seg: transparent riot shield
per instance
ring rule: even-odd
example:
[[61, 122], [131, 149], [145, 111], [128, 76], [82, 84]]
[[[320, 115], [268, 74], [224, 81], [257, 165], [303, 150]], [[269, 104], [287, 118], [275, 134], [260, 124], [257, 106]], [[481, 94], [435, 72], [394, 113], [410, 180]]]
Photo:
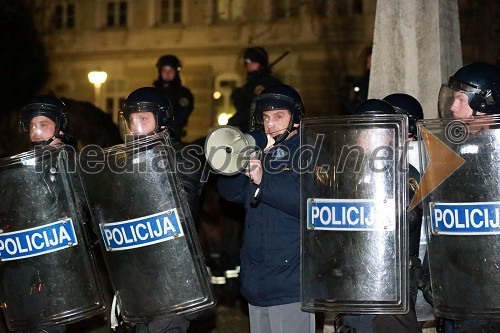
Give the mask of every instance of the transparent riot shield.
[[102, 150], [90, 147], [81, 151], [80, 166], [80, 173], [97, 232], [99, 233], [105, 261], [123, 318], [128, 322], [147, 322], [156, 317], [164, 315], [174, 315], [193, 312], [211, 307], [215, 304], [205, 263], [194, 227], [194, 223], [176, 171], [175, 154], [166, 135], [162, 133]]
[[8, 328], [17, 331], [39, 330], [47, 327], [77, 321], [105, 311], [105, 305], [93, 255], [88, 247], [86, 231], [81, 213], [78, 209], [72, 186], [74, 155], [71, 147], [49, 147], [42, 148], [0, 160], [0, 295], [2, 307]]
[[408, 283], [408, 231], [405, 211], [407, 196], [405, 187], [407, 164], [403, 146], [407, 135], [405, 116], [398, 115], [391, 117], [349, 117], [333, 119], [305, 119], [301, 125], [301, 176], [300, 180], [301, 196], [301, 307], [306, 310], [352, 313], [407, 313], [409, 308]]
[[500, 119], [488, 116], [469, 120], [427, 120], [418, 125], [421, 139], [420, 147], [423, 175], [421, 186], [423, 193], [424, 220], [426, 224], [431, 282], [435, 314], [441, 317], [455, 319], [500, 319], [500, 261], [498, 251], [500, 247], [500, 193], [499, 189], [500, 177], [499, 171], [500, 165]]

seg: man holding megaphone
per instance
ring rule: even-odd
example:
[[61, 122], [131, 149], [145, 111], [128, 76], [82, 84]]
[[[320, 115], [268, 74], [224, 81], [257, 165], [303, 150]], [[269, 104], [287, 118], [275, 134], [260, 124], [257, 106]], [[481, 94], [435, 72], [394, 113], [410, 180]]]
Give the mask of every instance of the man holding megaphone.
[[295, 89], [287, 85], [280, 84], [264, 89], [254, 100], [252, 106], [252, 126], [254, 130], [263, 132], [275, 142], [271, 145], [268, 144], [260, 156], [252, 154], [245, 170], [234, 175], [219, 177], [218, 188], [221, 195], [228, 200], [245, 205], [246, 212], [243, 244], [241, 251], [241, 290], [249, 305], [250, 327], [252, 333], [294, 333], [315, 332], [315, 315], [301, 311], [300, 296], [300, 223], [299, 174], [299, 140], [298, 129], [300, 120], [304, 115], [304, 105], [301, 97]]

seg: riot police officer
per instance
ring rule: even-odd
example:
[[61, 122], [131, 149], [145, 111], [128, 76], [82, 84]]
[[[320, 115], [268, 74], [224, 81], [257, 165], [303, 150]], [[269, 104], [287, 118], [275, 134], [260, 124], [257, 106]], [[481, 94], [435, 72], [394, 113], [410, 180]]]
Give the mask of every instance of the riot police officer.
[[145, 136], [164, 131], [167, 131], [170, 135], [170, 141], [175, 152], [176, 156], [176, 161], [184, 191], [187, 195], [187, 199], [192, 215], [195, 221], [198, 214], [200, 196], [202, 185], [200, 181], [201, 177], [201, 163], [195, 151], [181, 153], [186, 146], [180, 142], [173, 132], [175, 131], [175, 110], [169, 100], [156, 89], [148, 87], [143, 87], [133, 91], [126, 99], [120, 113], [120, 132], [124, 139], [126, 134], [131, 134], [136, 137], [141, 136]]
[[74, 145], [75, 141], [68, 135], [69, 125], [66, 106], [62, 101], [55, 97], [50, 95], [41, 95], [33, 98], [22, 108], [20, 118], [21, 131], [29, 133], [29, 139], [32, 145], [37, 146], [54, 145], [62, 143], [70, 144]]
[[[62, 101], [51, 95], [41, 95], [33, 98], [20, 110], [20, 132], [27, 135], [33, 150], [11, 157], [13, 162], [19, 159], [27, 161], [25, 169], [21, 168], [9, 177], [10, 183], [4, 188], [6, 205], [0, 211], [11, 209], [9, 216], [9, 229], [14, 230], [20, 228], [27, 232], [59, 223], [54, 221], [63, 217], [67, 219], [65, 223], [75, 235], [73, 242], [78, 244], [74, 251], [54, 252], [53, 257], [49, 257], [46, 253], [39, 255], [35, 253], [30, 253], [30, 262], [21, 264], [14, 269], [4, 266], [5, 272], [23, 272], [18, 276], [12, 276], [8, 288], [13, 290], [25, 288], [26, 281], [32, 288], [27, 298], [28, 302], [23, 304], [24, 295], [18, 293], [14, 295], [25, 313], [18, 314], [15, 306], [10, 305], [5, 317], [12, 317], [8, 324], [19, 327], [24, 325], [41, 327], [36, 331], [53, 333], [71, 331], [71, 323], [77, 326], [94, 314], [101, 317], [105, 309], [101, 281], [104, 276], [99, 274], [88, 232], [85, 213], [87, 213], [80, 181], [74, 172], [75, 162], [75, 150], [68, 145], [75, 146], [75, 140], [68, 135], [69, 125], [67, 107]], [[19, 191], [23, 186], [21, 180], [29, 184], [28, 191], [16, 199], [8, 190]], [[65, 281], [71, 288], [62, 288], [58, 281]], [[11, 301], [7, 293], [2, 292], [3, 301]], [[36, 319], [26, 324], [22, 320], [29, 321], [34, 312]], [[16, 322], [16, 315], [23, 317], [21, 321]], [[60, 298], [68, 301], [61, 303]]]
[[408, 115], [408, 148], [407, 152], [409, 163], [418, 170], [420, 169], [420, 162], [418, 154], [418, 143], [415, 141], [418, 140], [417, 133], [417, 121], [424, 118], [423, 109], [419, 101], [411, 95], [404, 93], [394, 93], [382, 98], [393, 106], [397, 113]]
[[180, 74], [182, 67], [182, 65], [178, 57], [174, 55], [163, 55], [158, 60], [156, 64], [158, 72], [158, 79], [153, 82], [154, 87], [158, 89], [167, 97], [171, 104], [173, 112], [172, 117], [172, 122], [171, 126], [173, 131], [171, 134], [177, 137], [179, 140], [187, 135], [185, 128], [187, 126], [188, 120], [194, 108], [194, 97], [190, 90], [182, 84]]
[[258, 95], [266, 88], [281, 83], [279, 79], [272, 75], [268, 60], [268, 53], [263, 47], [250, 47], [244, 50], [243, 59], [247, 77], [246, 82], [242, 87], [238, 87], [233, 90], [231, 94], [231, 99], [236, 109], [236, 113], [228, 120], [228, 125], [239, 127], [244, 132], [248, 132], [250, 124], [251, 114], [250, 109], [253, 99]]
[[446, 84], [443, 84], [439, 93], [438, 105], [440, 116], [444, 118], [465, 119], [473, 117], [477, 115], [496, 114], [500, 114], [500, 69], [493, 65], [482, 62], [476, 62], [462, 67], [452, 76]]
[[[133, 91], [126, 99], [121, 109], [119, 122], [120, 132], [123, 138], [127, 135], [131, 135], [135, 138], [142, 137], [165, 131], [170, 132], [175, 124], [173, 123], [174, 111], [168, 99], [156, 89], [151, 87], [143, 87]], [[171, 139], [172, 146], [175, 152], [176, 156], [177, 171], [180, 172], [181, 180], [192, 215], [196, 217], [199, 204], [199, 198], [201, 191], [201, 184], [200, 180], [201, 174], [200, 169], [184, 170], [181, 166], [187, 163], [199, 164], [199, 161], [190, 161], [185, 157], [190, 154], [181, 154], [183, 146], [174, 136]], [[178, 316], [162, 316], [154, 319], [146, 324], [139, 323], [135, 325], [135, 332], [186, 332], [189, 326], [189, 320], [196, 317], [196, 315], [186, 316], [180, 315]]]
[[[345, 314], [341, 316], [343, 327], [340, 332], [361, 332], [365, 333], [372, 332], [420, 332], [415, 311], [415, 305], [417, 294], [417, 279], [420, 273], [421, 265], [420, 260], [418, 257], [422, 215], [421, 207], [417, 207], [407, 213], [407, 221], [409, 225], [409, 235], [410, 287], [410, 309], [408, 313], [403, 315], [397, 314], [371, 315], [353, 315]], [[377, 99], [368, 99], [357, 106], [353, 114], [371, 116], [396, 114], [395, 108], [386, 101]], [[421, 176], [415, 167], [410, 164], [407, 173], [407, 180], [408, 204], [416, 191]]]
[[[492, 115], [500, 114], [500, 69], [493, 65], [482, 62], [475, 62], [464, 66], [457, 70], [441, 88], [439, 94], [438, 105], [440, 117], [466, 121], [477, 116]], [[478, 272], [476, 263], [480, 260], [481, 252], [478, 250], [479, 246], [468, 252], [462, 245], [456, 244], [462, 248], [453, 248], [449, 257], [453, 267], [457, 265], [460, 271], [454, 270], [449, 274], [440, 276], [442, 272], [433, 272], [431, 264], [431, 276], [435, 275], [440, 279], [457, 278], [459, 274], [465, 274], [466, 278], [473, 280], [476, 272], [479, 276], [484, 272]], [[476, 319], [455, 320], [445, 319], [441, 321], [438, 330], [448, 333], [471, 332], [498, 332], [500, 328], [500, 320], [481, 320], [479, 315], [475, 315]], [[481, 299], [480, 289], [476, 287], [478, 283], [488, 289], [487, 282], [470, 281], [467, 288], [469, 294], [460, 296], [468, 302], [468, 297], [475, 297]], [[469, 179], [462, 180], [468, 183], [475, 182], [474, 177], [482, 172], [478, 170], [462, 170], [462, 174], [466, 174]], [[475, 139], [474, 130], [468, 134], [472, 136], [468, 143], [474, 142], [479, 151], [485, 149], [484, 144], [479, 138]], [[479, 197], [489, 197], [489, 193], [481, 193]], [[457, 192], [457, 184], [453, 184], [453, 191]], [[480, 178], [477, 182], [485, 182], [484, 178]], [[475, 164], [466, 164], [475, 168]], [[442, 191], [447, 193], [446, 188]], [[486, 164], [480, 167], [487, 167]], [[471, 190], [468, 187], [465, 191]], [[460, 144], [457, 149], [461, 148]]]
[[418, 100], [412, 96], [408, 94], [402, 93], [394, 93], [382, 98], [386, 101], [393, 106], [397, 113], [406, 114], [408, 117], [408, 125], [409, 139], [413, 141], [413, 140], [417, 140], [417, 121], [424, 118], [422, 107]]

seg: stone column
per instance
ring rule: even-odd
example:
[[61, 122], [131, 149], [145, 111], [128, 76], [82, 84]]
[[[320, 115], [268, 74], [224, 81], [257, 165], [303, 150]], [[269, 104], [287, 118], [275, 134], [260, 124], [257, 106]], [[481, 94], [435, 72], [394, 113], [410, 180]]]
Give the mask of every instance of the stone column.
[[438, 118], [437, 103], [438, 94], [442, 83], [447, 81], [450, 75], [462, 66], [462, 58], [457, 0], [377, 0], [373, 49], [369, 88], [369, 98], [382, 98], [389, 94], [398, 92], [410, 94], [419, 100], [424, 110], [424, 118]]

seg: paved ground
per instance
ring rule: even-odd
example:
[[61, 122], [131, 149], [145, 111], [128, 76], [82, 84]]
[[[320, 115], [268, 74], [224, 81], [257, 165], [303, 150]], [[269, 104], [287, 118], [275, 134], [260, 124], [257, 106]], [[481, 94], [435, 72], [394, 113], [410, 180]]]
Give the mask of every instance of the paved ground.
[[[189, 333], [249, 333], [248, 316], [244, 313], [245, 309], [240, 307], [234, 307], [218, 306], [212, 316], [193, 321], [188, 332]], [[95, 317], [87, 320], [72, 324], [67, 326], [66, 333], [116, 333], [110, 327], [108, 322], [102, 317]], [[329, 326], [327, 322], [324, 326], [321, 316], [318, 317], [317, 333], [333, 333], [333, 326]], [[436, 331], [431, 322], [428, 322], [422, 333], [435, 333]], [[4, 324], [0, 328], [0, 333], [8, 332]], [[128, 332], [120, 332], [123, 333], [130, 333]]]

